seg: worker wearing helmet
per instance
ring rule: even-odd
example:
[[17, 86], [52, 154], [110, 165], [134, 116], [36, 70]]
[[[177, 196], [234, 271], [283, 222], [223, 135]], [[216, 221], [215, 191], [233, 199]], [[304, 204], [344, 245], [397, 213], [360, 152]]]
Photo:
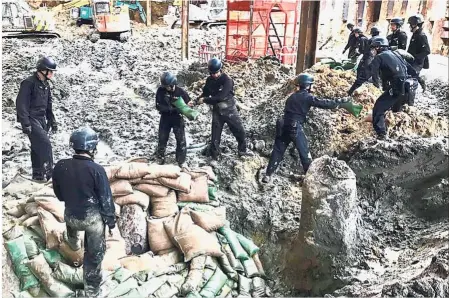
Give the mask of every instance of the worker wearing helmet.
[[160, 164], [165, 164], [165, 154], [166, 148], [169, 138], [170, 131], [173, 129], [176, 141], [176, 160], [179, 166], [183, 167], [186, 159], [186, 155], [187, 151], [186, 147], [185, 126], [183, 117], [173, 103], [179, 96], [183, 99], [185, 103], [192, 107], [193, 103], [185, 90], [178, 86], [177, 77], [169, 72], [164, 72], [160, 78], [160, 82], [161, 86], [157, 89], [156, 96], [156, 108], [161, 115], [159, 124], [158, 141], [158, 145], [156, 155]]
[[263, 183], [270, 183], [272, 174], [275, 172], [283, 158], [285, 152], [290, 143], [293, 143], [298, 151], [301, 162], [304, 171], [306, 173], [312, 161], [312, 158], [309, 152], [308, 143], [303, 128], [308, 113], [311, 107], [315, 107], [325, 109], [333, 109], [341, 107], [358, 116], [363, 107], [359, 105], [354, 105], [350, 102], [345, 102], [330, 100], [321, 100], [312, 95], [311, 92], [314, 79], [312, 75], [303, 72], [294, 79], [294, 83], [298, 88], [286, 101], [283, 118], [277, 121], [276, 128], [276, 136], [271, 155], [266, 171], [266, 175], [262, 180]]
[[403, 19], [399, 17], [395, 17], [390, 20], [390, 26], [392, 33], [387, 36], [387, 38], [390, 47], [396, 47], [399, 49], [406, 50], [407, 44], [407, 39], [408, 39], [407, 35], [403, 30], [402, 32], [401, 28], [403, 24]]
[[35, 73], [22, 81], [20, 87], [16, 102], [17, 116], [17, 121], [21, 124], [22, 130], [28, 137], [31, 143], [32, 180], [43, 181], [50, 179], [53, 165], [53, 156], [51, 143], [48, 135], [49, 129], [53, 132], [57, 132], [57, 124], [53, 112], [51, 90], [49, 80], [52, 78], [57, 66], [54, 60], [49, 57], [43, 57], [38, 60]]
[[[419, 74], [422, 69], [429, 69], [429, 61], [428, 56], [431, 52], [427, 37], [423, 31], [424, 18], [421, 14], [417, 14], [408, 18], [408, 24], [410, 25], [410, 29], [413, 34], [409, 46], [408, 51], [414, 58], [412, 65], [415, 70]], [[418, 80], [424, 92], [426, 89], [426, 87], [424, 79], [420, 77]]]
[[362, 30], [359, 28], [357, 27], [353, 29], [353, 32], [356, 39], [356, 47], [355, 54], [358, 56], [362, 54], [362, 56], [365, 52], [369, 51], [369, 39], [364, 35]]
[[85, 232], [83, 268], [84, 276], [84, 289], [86, 297], [98, 297], [102, 280], [101, 264], [103, 260], [106, 248], [105, 241], [105, 224], [109, 229], [109, 234], [116, 226], [115, 210], [110, 185], [104, 168], [93, 161], [99, 140], [98, 135], [92, 129], [84, 127], [73, 132], [70, 138], [70, 146], [75, 152], [72, 158], [60, 160], [55, 166], [52, 179], [54, 193], [60, 201], [65, 202], [64, 219], [68, 230], [64, 234], [64, 239], [73, 251], [81, 250], [81, 231]]
[[348, 23], [347, 26], [348, 30], [351, 32], [349, 36], [348, 41], [343, 51], [343, 55], [349, 48], [348, 57], [350, 59], [357, 58], [357, 56], [355, 52], [357, 47], [357, 41], [355, 35], [353, 31], [354, 27], [354, 24], [350, 23]]
[[227, 124], [231, 132], [238, 142], [238, 154], [240, 157], [245, 156], [254, 156], [247, 148], [246, 135], [241, 118], [237, 110], [234, 95], [234, 82], [227, 74], [222, 72], [222, 63], [220, 59], [216, 58], [212, 58], [208, 63], [208, 70], [210, 75], [207, 79], [202, 93], [197, 102], [199, 104], [205, 103], [211, 105], [213, 109], [212, 124], [212, 130], [211, 143], [209, 149], [209, 153], [214, 161], [218, 160], [220, 153], [220, 146], [222, 131], [225, 123]]

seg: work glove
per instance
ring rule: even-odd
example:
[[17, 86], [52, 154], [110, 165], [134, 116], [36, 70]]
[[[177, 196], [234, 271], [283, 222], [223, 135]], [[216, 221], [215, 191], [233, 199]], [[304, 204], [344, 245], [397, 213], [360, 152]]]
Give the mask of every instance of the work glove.
[[30, 135], [32, 131], [32, 127], [30, 126], [22, 126], [22, 129], [23, 133], [27, 134], [25, 135]]
[[350, 101], [346, 101], [339, 104], [339, 108], [342, 108], [346, 110], [354, 116], [358, 118], [364, 106], [355, 104], [354, 103]]
[[346, 50], [345, 48], [342, 53], [343, 54], [345, 54]]

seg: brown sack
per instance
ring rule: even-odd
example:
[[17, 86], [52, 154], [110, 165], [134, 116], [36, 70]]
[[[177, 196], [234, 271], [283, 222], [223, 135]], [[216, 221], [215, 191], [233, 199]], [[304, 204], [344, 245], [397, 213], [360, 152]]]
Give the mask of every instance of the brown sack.
[[45, 236], [46, 248], [49, 249], [57, 248], [62, 241], [63, 237], [63, 233], [66, 228], [65, 224], [61, 223], [57, 220], [53, 214], [46, 210], [41, 207], [38, 207], [38, 214], [40, 225], [43, 231]]
[[216, 176], [214, 172], [213, 171], [212, 167], [208, 166], [203, 166], [203, 167], [191, 169], [187, 171], [188, 170], [184, 169], [183, 170], [191, 175], [192, 179], [195, 179], [204, 175], [207, 175], [209, 180], [216, 181]]
[[205, 203], [209, 202], [208, 189], [208, 181], [207, 176], [201, 176], [191, 181], [193, 182], [191, 184], [191, 189], [190, 193], [181, 193], [183, 192], [178, 193], [178, 200], [182, 202], [192, 202]]
[[132, 179], [139, 178], [143, 177], [148, 174], [151, 173], [151, 169], [149, 165], [145, 163], [133, 162], [129, 163], [123, 164], [122, 165], [116, 174], [116, 178], [123, 179]]
[[178, 212], [178, 207], [176, 203], [176, 195], [174, 191], [169, 191], [168, 195], [165, 197], [153, 197], [151, 200], [151, 214], [152, 216], [161, 218], [162, 217], [172, 216]]
[[137, 179], [133, 179], [129, 180], [131, 184], [135, 185], [136, 184], [142, 184], [159, 185], [163, 185], [156, 179], [151, 179], [135, 178]]
[[125, 162], [129, 163], [134, 162], [140, 163], [144, 163], [148, 164], [149, 163], [149, 159], [145, 157], [135, 157], [131, 158], [125, 161]]
[[114, 228], [112, 231], [112, 235], [110, 235], [108, 226], [105, 230], [106, 252], [102, 262], [102, 269], [105, 270], [112, 271], [121, 266], [119, 259], [126, 256], [125, 241], [122, 237], [118, 228]]
[[84, 250], [84, 236], [80, 239], [82, 239], [82, 244], [80, 249], [76, 251], [72, 250], [68, 244], [64, 241], [62, 241], [59, 247], [59, 252], [70, 265], [77, 267], [81, 266], [83, 264]]
[[30, 202], [25, 205], [24, 209], [27, 214], [31, 216], [35, 216], [37, 215], [37, 211], [38, 205], [36, 202]]
[[18, 205], [10, 209], [6, 212], [7, 214], [14, 217], [19, 218], [25, 214], [26, 214], [26, 212], [23, 205]]
[[161, 184], [173, 189], [187, 193], [190, 192], [192, 179], [190, 175], [186, 173], [181, 173], [179, 177], [177, 178], [172, 178], [162, 177], [158, 178], [158, 180]]
[[111, 183], [110, 185], [112, 193], [112, 194], [114, 197], [119, 196], [123, 196], [128, 195], [133, 193], [133, 190], [131, 185], [129, 181], [121, 179], [122, 180], [117, 180]]
[[58, 221], [62, 223], [65, 222], [64, 217], [65, 204], [57, 199], [56, 197], [42, 197], [38, 196], [40, 197], [35, 197], [35, 200], [39, 207], [40, 207], [48, 211], [54, 215]]
[[147, 179], [155, 179], [161, 177], [175, 178], [179, 177], [181, 173], [181, 169], [178, 166], [174, 165], [165, 165], [151, 164], [149, 173], [142, 178]]
[[109, 181], [113, 181], [115, 178], [117, 173], [121, 167], [121, 165], [112, 165], [110, 166], [104, 167], [105, 171]]
[[27, 227], [41, 224], [39, 222], [39, 218], [38, 216], [34, 216], [32, 217], [31, 217], [26, 220], [21, 224], [25, 227]]
[[213, 210], [204, 212], [200, 211], [191, 211], [190, 214], [193, 222], [205, 230], [211, 232], [216, 230], [226, 225], [226, 207], [218, 207]]
[[158, 272], [165, 268], [176, 264], [182, 262], [182, 256], [178, 250], [173, 250], [167, 254], [159, 256], [154, 256], [150, 253], [146, 253], [139, 256], [129, 256], [121, 259], [120, 262], [123, 267], [133, 272], [147, 271], [148, 272]]
[[134, 193], [124, 196], [114, 198], [115, 203], [121, 206], [127, 205], [130, 204], [137, 204], [141, 206], [144, 210], [147, 210], [150, 202], [150, 199], [148, 195], [144, 193], [139, 191], [135, 191]]
[[164, 227], [170, 240], [176, 245], [178, 245], [174, 238], [179, 234], [187, 233], [194, 224], [191, 218], [190, 213], [191, 210], [187, 207], [185, 207], [175, 216], [168, 220], [164, 221]]
[[157, 254], [162, 251], [175, 247], [164, 228], [164, 222], [168, 220], [173, 220], [173, 217], [168, 217], [164, 218], [147, 218], [148, 224], [148, 237], [150, 249], [153, 253]]
[[166, 187], [161, 185], [143, 184], [138, 184], [134, 186], [134, 189], [138, 190], [146, 194], [151, 197], [164, 197], [168, 195], [169, 190], [170, 189]]
[[176, 235], [175, 239], [184, 255], [185, 261], [186, 262], [190, 261], [194, 257], [202, 255], [206, 255], [215, 257], [219, 257], [223, 255], [221, 251], [220, 246], [217, 239], [214, 235], [210, 234], [203, 229], [196, 225], [192, 225], [189, 231], [185, 233]]
[[32, 196], [33, 198], [38, 197], [52, 197], [56, 198], [56, 195], [54, 193], [53, 188], [52, 188], [48, 186], [45, 186], [39, 190], [38, 191], [33, 193]]

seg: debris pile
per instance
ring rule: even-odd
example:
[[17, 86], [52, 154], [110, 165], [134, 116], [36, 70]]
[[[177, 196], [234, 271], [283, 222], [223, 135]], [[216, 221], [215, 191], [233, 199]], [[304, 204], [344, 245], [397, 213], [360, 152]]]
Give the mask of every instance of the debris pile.
[[[111, 184], [118, 219], [117, 228], [110, 233], [105, 228], [106, 252], [102, 265], [103, 273], [102, 295], [106, 297], [170, 297], [174, 296], [199, 297], [234, 297], [239, 295], [261, 297], [271, 295], [265, 280], [265, 273], [258, 255], [259, 249], [250, 239], [230, 229], [226, 216], [226, 207], [221, 207], [217, 196], [218, 184], [217, 178], [210, 167], [191, 169], [168, 165], [148, 164], [147, 159], [134, 159], [106, 167], [106, 171]], [[9, 228], [3, 233], [14, 270], [20, 281], [20, 292], [13, 293], [17, 297], [27, 297], [41, 295], [63, 297], [74, 297], [83, 287], [82, 266], [85, 248], [74, 251], [65, 243], [64, 203], [57, 200], [50, 186], [34, 183], [18, 175], [4, 190], [5, 195], [14, 196], [17, 200], [8, 200], [2, 206], [7, 209]]]

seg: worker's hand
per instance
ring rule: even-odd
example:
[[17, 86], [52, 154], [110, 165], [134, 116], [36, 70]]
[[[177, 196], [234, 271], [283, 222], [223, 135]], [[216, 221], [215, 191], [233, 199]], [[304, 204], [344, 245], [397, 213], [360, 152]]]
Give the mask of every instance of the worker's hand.
[[52, 123], [51, 126], [51, 131], [54, 133], [56, 133], [58, 129], [58, 127], [56, 123]]
[[354, 116], [358, 118], [360, 114], [363, 109], [363, 107], [364, 106], [355, 104], [350, 101], [347, 101], [340, 104], [339, 107], [344, 109], [346, 110]]
[[343, 50], [342, 54], [345, 54], [346, 50], [347, 49]]
[[30, 135], [32, 131], [32, 127], [30, 126], [23, 126], [22, 129], [23, 133], [27, 134], [25, 135]]
[[353, 91], [349, 90], [347, 93], [349, 97], [351, 97], [353, 93]]
[[197, 104], [200, 105], [204, 103], [204, 97], [200, 97], [199, 99], [198, 97]]
[[109, 230], [109, 236], [113, 237], [111, 236], [113, 236], [113, 232], [111, 231], [115, 228], [115, 224], [111, 225], [108, 226]]
[[190, 107], [193, 107], [194, 106], [194, 102], [193, 101], [189, 101], [187, 105]]

